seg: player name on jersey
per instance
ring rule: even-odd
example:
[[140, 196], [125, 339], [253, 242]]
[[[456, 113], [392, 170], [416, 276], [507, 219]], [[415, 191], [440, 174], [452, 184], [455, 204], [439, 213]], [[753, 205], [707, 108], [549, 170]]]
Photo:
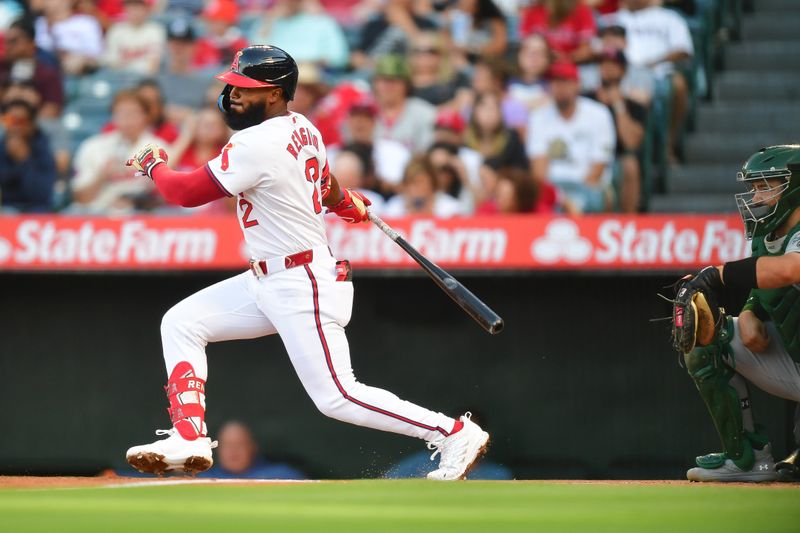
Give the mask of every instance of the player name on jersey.
[[[721, 216], [676, 216], [589, 216], [577, 219], [548, 216], [477, 217], [442, 220], [421, 218], [388, 221], [414, 246], [431, 259], [449, 268], [475, 269], [588, 270], [684, 270], [738, 259], [749, 255], [749, 241], [745, 240], [740, 219], [737, 215]], [[153, 270], [176, 269], [243, 270], [249, 254], [233, 217], [165, 217], [142, 216], [114, 219], [47, 216], [0, 216], [0, 270]], [[348, 225], [333, 217], [326, 219], [328, 242], [337, 257], [350, 259], [357, 269], [397, 269], [414, 268], [414, 262], [372, 224]]]
[[304, 146], [312, 146], [317, 150], [319, 150], [319, 138], [312, 132], [303, 127], [300, 127], [292, 132], [290, 143], [286, 145], [286, 150], [297, 160], [300, 152]]

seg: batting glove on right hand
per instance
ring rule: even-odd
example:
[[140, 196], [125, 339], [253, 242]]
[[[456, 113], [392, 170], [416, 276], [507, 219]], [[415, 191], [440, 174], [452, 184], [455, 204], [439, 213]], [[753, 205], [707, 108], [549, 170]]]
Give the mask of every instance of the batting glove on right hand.
[[348, 223], [359, 223], [368, 220], [368, 213], [367, 206], [371, 205], [371, 201], [361, 193], [350, 189], [342, 188], [342, 200], [333, 206], [329, 207], [329, 211], [334, 213]]
[[130, 159], [126, 162], [126, 166], [133, 166], [141, 175], [145, 175], [152, 179], [152, 171], [157, 165], [168, 161], [168, 156], [164, 149], [155, 144], [151, 143], [144, 146]]

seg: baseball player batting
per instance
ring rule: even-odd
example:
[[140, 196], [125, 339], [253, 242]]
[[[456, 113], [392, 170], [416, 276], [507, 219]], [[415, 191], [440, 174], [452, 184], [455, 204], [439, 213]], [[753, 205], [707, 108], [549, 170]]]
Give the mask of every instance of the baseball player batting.
[[251, 46], [238, 52], [229, 70], [216, 77], [227, 84], [217, 101], [229, 126], [237, 131], [216, 158], [192, 172], [175, 172], [168, 168], [166, 151], [153, 144], [143, 147], [128, 163], [150, 178], [167, 202], [193, 208], [224, 197], [237, 197], [239, 223], [252, 256], [249, 270], [199, 291], [171, 308], [163, 317], [161, 333], [168, 380], [165, 386], [173, 428], [155, 433], [166, 438], [128, 449], [127, 461], [140, 472], [160, 474], [166, 471], [200, 472], [212, 467], [212, 443], [205, 422], [206, 347], [207, 343], [279, 334], [305, 390], [322, 414], [349, 423], [420, 438], [440, 457], [438, 468], [428, 473], [428, 479], [459, 480], [485, 451], [490, 436], [472, 421], [468, 412], [457, 420], [401, 399], [390, 392], [362, 384], [354, 378], [345, 330], [351, 316], [353, 292], [349, 262], [335, 260], [328, 246], [323, 215], [324, 207], [350, 223], [367, 222], [369, 201], [357, 192], [339, 187], [328, 166], [325, 146], [318, 130], [305, 116], [287, 110], [298, 80], [298, 67], [290, 55], [275, 46]]

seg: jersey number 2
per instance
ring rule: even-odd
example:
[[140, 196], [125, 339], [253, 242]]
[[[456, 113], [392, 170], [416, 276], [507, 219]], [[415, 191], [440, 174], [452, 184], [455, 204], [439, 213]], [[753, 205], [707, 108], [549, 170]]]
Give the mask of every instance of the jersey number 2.
[[322, 208], [319, 197], [319, 192], [315, 183], [320, 179], [319, 170], [319, 161], [313, 157], [306, 160], [305, 171], [306, 180], [312, 183], [313, 188], [312, 199], [315, 214], [321, 213]]
[[238, 203], [239, 207], [243, 210], [242, 217], [243, 228], [249, 228], [255, 226], [259, 224], [258, 220], [254, 219], [249, 219], [253, 209], [253, 204], [249, 201], [245, 199], [243, 195], [240, 194], [240, 198]]

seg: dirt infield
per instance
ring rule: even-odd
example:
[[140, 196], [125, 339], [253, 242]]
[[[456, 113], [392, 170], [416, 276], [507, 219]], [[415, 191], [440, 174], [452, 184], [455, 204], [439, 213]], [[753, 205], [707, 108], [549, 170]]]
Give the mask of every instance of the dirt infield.
[[[82, 477], [1, 476], [0, 477], [0, 489], [39, 489], [107, 487], [174, 485], [196, 484], [223, 485], [228, 484], [245, 485], [285, 485], [301, 483], [314, 483], [319, 481], [258, 480], [199, 478], [173, 476], [161, 478], [124, 477], [112, 476]], [[557, 484], [580, 485], [655, 486], [674, 485], [685, 486], [693, 483], [680, 480], [517, 480], [513, 481], [497, 481], [492, 483]], [[716, 485], [773, 488], [789, 488], [800, 489], [800, 484], [772, 483], [697, 483], [698, 486]]]

